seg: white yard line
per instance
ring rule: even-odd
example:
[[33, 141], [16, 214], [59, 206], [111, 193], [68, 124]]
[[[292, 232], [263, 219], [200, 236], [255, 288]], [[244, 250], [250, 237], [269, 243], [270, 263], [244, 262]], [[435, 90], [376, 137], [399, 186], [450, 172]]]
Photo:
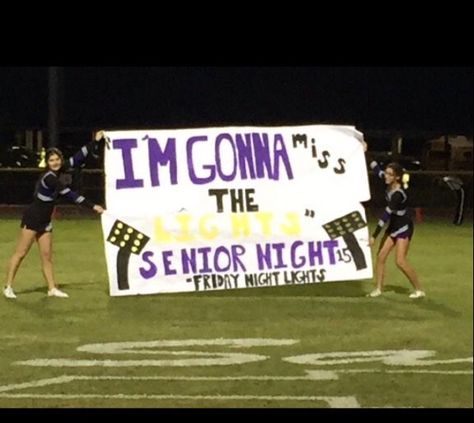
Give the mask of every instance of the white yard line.
[[266, 375], [256, 376], [249, 375], [239, 376], [122, 376], [118, 375], [110, 376], [93, 376], [71, 375], [64, 375], [53, 378], [42, 379], [30, 382], [0, 386], [0, 393], [14, 390], [40, 387], [57, 384], [67, 383], [73, 381], [94, 380], [98, 381], [103, 380], [144, 380], [183, 381], [278, 381], [308, 381], [339, 380], [339, 374], [349, 373], [381, 373], [404, 374], [429, 374], [452, 375], [473, 375], [473, 370], [389, 370], [367, 369], [341, 369], [339, 370], [306, 370], [307, 374], [303, 376], [270, 376]]
[[197, 358], [171, 360], [100, 360], [74, 359], [35, 359], [23, 361], [18, 361], [11, 364], [15, 365], [19, 365], [37, 367], [130, 367], [185, 367], [205, 365], [207, 366], [216, 365], [223, 365], [242, 364], [266, 360], [268, 357], [261, 355], [253, 354], [227, 353], [226, 357], [206, 358], [201, 359]]
[[72, 375], [65, 375], [54, 378], [42, 379], [30, 382], [0, 386], [0, 393], [3, 392], [21, 389], [34, 388], [57, 384], [67, 383], [73, 381], [96, 380], [94, 381], [107, 380], [144, 380], [183, 381], [251, 381], [287, 381], [310, 380], [325, 380], [334, 378], [332, 377], [326, 377], [325, 373], [332, 374], [333, 372], [328, 372], [320, 371], [315, 377], [310, 374], [303, 376], [268, 376], [264, 375], [260, 376], [226, 376], [222, 377], [216, 376], [122, 376], [118, 375], [112, 376], [94, 376]]
[[0, 393], [13, 390], [42, 387], [50, 385], [66, 383], [71, 381], [76, 380], [76, 376], [68, 376], [64, 375], [62, 376], [53, 378], [43, 379], [38, 380], [30, 382], [0, 386]]
[[256, 376], [249, 375], [239, 376], [124, 376], [117, 375], [113, 376], [98, 376], [66, 375], [22, 383], [0, 386], [0, 398], [19, 399], [23, 398], [40, 399], [114, 399], [135, 400], [141, 399], [150, 400], [189, 400], [193, 401], [204, 400], [231, 401], [321, 401], [325, 402], [332, 408], [359, 408], [359, 404], [354, 396], [295, 396], [273, 395], [179, 395], [165, 394], [161, 395], [151, 394], [40, 394], [24, 394], [6, 393], [10, 391], [61, 384], [77, 381], [126, 380], [134, 381], [138, 380], [195, 381], [305, 381], [338, 380], [341, 374], [380, 373], [407, 374], [473, 375], [473, 370], [389, 370], [367, 369], [341, 369], [339, 370], [307, 370], [305, 376], [270, 376], [266, 375]]
[[222, 376], [224, 377], [216, 376], [119, 376], [113, 375], [115, 376], [74, 376], [75, 380], [155, 380], [178, 381], [247, 381], [245, 380], [254, 381], [286, 381], [309, 380], [313, 380], [313, 377], [309, 375], [305, 376], [268, 376], [264, 375], [260, 376]]
[[360, 408], [360, 405], [354, 396], [299, 396], [265, 395], [261, 396], [245, 395], [180, 395], [128, 394], [115, 394], [111, 395], [89, 394], [0, 394], [0, 398], [4, 398], [19, 399], [23, 398], [42, 399], [111, 399], [134, 400], [144, 399], [147, 400], [190, 400], [194, 401], [199, 400], [236, 401], [256, 401], [260, 400], [267, 401], [319, 401], [326, 402], [330, 408]]
[[470, 370], [410, 370], [390, 370], [368, 369], [342, 369], [338, 370], [333, 370], [329, 371], [325, 370], [307, 370], [308, 377], [305, 379], [310, 380], [338, 380], [340, 374], [345, 374], [370, 373], [379, 373], [402, 374], [428, 374], [451, 375], [472, 375], [474, 371]]
[[337, 371], [343, 373], [372, 373], [376, 372], [381, 373], [407, 374], [433, 374], [454, 375], [472, 375], [474, 371], [470, 370], [465, 371], [463, 370], [404, 370], [382, 370], [360, 369], [353, 369], [351, 370]]

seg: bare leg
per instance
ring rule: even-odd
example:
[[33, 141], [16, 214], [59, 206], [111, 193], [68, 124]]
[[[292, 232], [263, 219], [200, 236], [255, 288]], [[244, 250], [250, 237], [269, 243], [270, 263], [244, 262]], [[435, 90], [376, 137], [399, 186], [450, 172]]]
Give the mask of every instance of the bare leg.
[[422, 291], [422, 289], [416, 273], [412, 266], [408, 263], [407, 259], [407, 255], [410, 241], [407, 237], [403, 239], [397, 239], [396, 244], [396, 264], [398, 267], [405, 275], [416, 290]]
[[48, 285], [49, 290], [53, 289], [57, 285], [55, 285], [53, 268], [52, 255], [52, 232], [45, 232], [37, 236], [37, 240], [40, 253], [42, 268], [43, 275]]
[[22, 228], [20, 234], [16, 249], [9, 262], [7, 272], [7, 276], [6, 285], [10, 287], [13, 283], [18, 269], [22, 261], [28, 253], [35, 238], [37, 233], [31, 229]]
[[391, 237], [386, 237], [378, 252], [375, 271], [376, 275], [376, 288], [382, 291], [384, 286], [385, 266], [387, 258], [389, 254], [395, 245]]
[[385, 233], [382, 238], [379, 244], [379, 247], [377, 251], [377, 254], [379, 254], [382, 248], [383, 247], [388, 236], [388, 235], [389, 234]]

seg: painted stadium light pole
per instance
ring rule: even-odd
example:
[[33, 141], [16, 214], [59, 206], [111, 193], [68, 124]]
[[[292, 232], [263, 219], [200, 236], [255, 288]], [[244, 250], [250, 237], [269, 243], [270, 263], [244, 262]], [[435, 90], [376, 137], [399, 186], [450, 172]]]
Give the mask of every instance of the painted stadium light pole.
[[364, 254], [358, 242], [353, 233], [357, 230], [367, 226], [367, 224], [358, 211], [355, 211], [350, 213], [326, 223], [323, 226], [331, 239], [332, 240], [342, 236], [343, 239], [352, 255], [357, 270], [366, 269], [367, 265]]
[[117, 284], [119, 290], [129, 290], [128, 273], [128, 267], [131, 254], [140, 254], [150, 238], [131, 226], [117, 219], [111, 229], [107, 238], [107, 241], [119, 247], [116, 264], [117, 276]]
[[453, 176], [446, 176], [441, 179], [446, 184], [447, 184], [450, 189], [455, 192], [456, 196], [456, 204], [455, 213], [453, 221], [454, 225], [461, 225], [463, 220], [464, 208], [465, 197], [465, 193], [462, 180], [460, 178]]

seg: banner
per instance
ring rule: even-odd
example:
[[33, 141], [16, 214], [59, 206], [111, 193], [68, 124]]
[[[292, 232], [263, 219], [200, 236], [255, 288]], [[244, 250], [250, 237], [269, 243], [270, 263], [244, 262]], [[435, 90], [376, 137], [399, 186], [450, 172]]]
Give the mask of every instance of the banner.
[[106, 212], [101, 216], [111, 296], [264, 287], [372, 278], [372, 268], [365, 211], [361, 203], [370, 199], [366, 162], [362, 144], [363, 135], [352, 126], [311, 125], [280, 127], [220, 127], [174, 130], [141, 130], [108, 132], [109, 146], [105, 151]]

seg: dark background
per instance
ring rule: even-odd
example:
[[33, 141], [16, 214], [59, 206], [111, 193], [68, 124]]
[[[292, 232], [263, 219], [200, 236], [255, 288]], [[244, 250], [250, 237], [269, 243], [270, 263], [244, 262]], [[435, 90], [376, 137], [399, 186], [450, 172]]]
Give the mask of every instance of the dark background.
[[[442, 133], [472, 135], [473, 123], [473, 67], [391, 67], [241, 66], [105, 67], [61, 67], [61, 127], [107, 128], [178, 127], [243, 124], [258, 125], [315, 123], [350, 124], [364, 130], [436, 131]], [[0, 128], [47, 128], [48, 116], [48, 67], [0, 67]]]

